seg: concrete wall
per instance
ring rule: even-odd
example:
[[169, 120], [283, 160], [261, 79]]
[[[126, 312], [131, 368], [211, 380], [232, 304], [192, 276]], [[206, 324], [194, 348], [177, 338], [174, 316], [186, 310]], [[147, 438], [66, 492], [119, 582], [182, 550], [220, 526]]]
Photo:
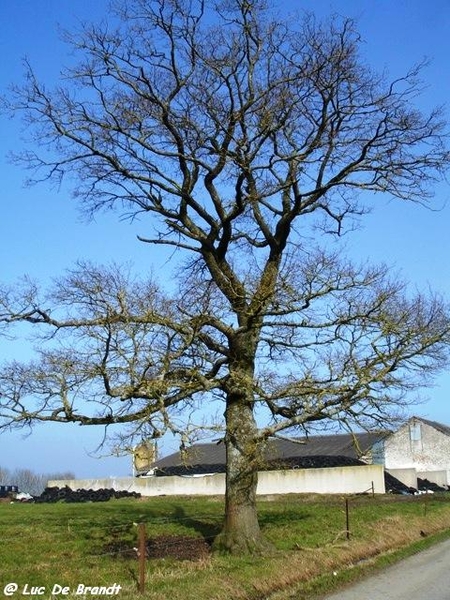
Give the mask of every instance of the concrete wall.
[[417, 472], [417, 477], [421, 479], [425, 479], [436, 484], [440, 486], [448, 486], [448, 471], [444, 470], [438, 471], [431, 471]]
[[408, 469], [387, 469], [387, 472], [395, 477], [404, 484], [409, 487], [418, 488], [418, 478], [427, 480], [443, 487], [448, 486], [450, 472], [445, 470], [435, 471], [417, 471], [413, 468]]
[[389, 474], [396, 478], [405, 485], [409, 487], [417, 488], [417, 471], [413, 468], [403, 469], [386, 469]]
[[283, 493], [322, 493], [326, 494], [339, 493], [360, 493], [372, 491], [372, 483], [375, 493], [385, 493], [384, 470], [381, 465], [367, 465], [355, 467], [342, 467], [315, 469], [301, 469], [259, 472], [257, 493], [261, 495]]
[[[259, 495], [292, 493], [360, 493], [371, 491], [373, 485], [375, 493], [385, 493], [384, 476], [384, 468], [380, 465], [366, 465], [355, 467], [344, 467], [317, 469], [302, 469], [259, 472], [257, 492]], [[225, 474], [214, 474], [200, 477], [181, 477], [177, 476], [165, 477], [123, 478], [72, 480], [52, 480], [48, 482], [48, 487], [62, 487], [67, 486], [74, 490], [81, 489], [92, 489], [113, 488], [117, 490], [124, 490], [138, 492], [145, 496], [176, 495], [223, 495], [225, 491]]]

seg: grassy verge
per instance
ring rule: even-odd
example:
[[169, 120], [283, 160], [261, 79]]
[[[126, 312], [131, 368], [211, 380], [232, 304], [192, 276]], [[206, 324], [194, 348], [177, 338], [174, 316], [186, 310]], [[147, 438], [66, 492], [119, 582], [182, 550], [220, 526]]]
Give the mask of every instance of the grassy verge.
[[278, 550], [270, 557], [242, 558], [210, 555], [204, 549], [220, 528], [223, 511], [222, 501], [214, 498], [157, 498], [141, 500], [127, 499], [95, 504], [0, 504], [0, 596], [6, 583], [17, 582], [22, 593], [25, 585], [46, 588], [41, 598], [51, 598], [50, 591], [56, 584], [74, 591], [81, 584], [89, 586], [111, 586], [115, 583], [122, 585], [118, 596], [123, 600], [136, 597], [138, 574], [137, 558], [133, 547], [137, 546], [137, 523], [145, 522], [148, 537], [156, 542], [156, 554], [146, 562], [146, 598], [158, 600], [260, 600], [269, 598], [273, 600], [301, 599], [324, 593], [360, 576], [366, 571], [415, 551], [450, 530], [450, 495], [407, 497], [386, 496], [378, 497], [361, 496], [349, 499], [349, 540], [346, 531], [345, 501], [343, 497], [305, 496], [291, 495], [262, 499], [259, 504], [260, 521], [266, 535]]

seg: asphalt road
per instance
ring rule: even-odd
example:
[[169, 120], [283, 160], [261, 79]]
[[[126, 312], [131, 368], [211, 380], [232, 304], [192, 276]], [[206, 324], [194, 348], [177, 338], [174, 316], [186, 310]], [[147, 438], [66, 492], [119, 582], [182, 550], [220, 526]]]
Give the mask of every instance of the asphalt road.
[[376, 575], [372, 576], [341, 592], [328, 596], [323, 600], [450, 600], [450, 540], [432, 546], [426, 550], [404, 560]]

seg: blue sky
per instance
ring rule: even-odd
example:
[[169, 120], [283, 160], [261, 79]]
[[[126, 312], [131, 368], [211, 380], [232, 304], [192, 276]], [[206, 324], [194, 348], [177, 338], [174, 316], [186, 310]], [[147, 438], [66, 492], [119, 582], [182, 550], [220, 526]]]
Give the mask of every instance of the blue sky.
[[[23, 187], [26, 173], [7, 162], [6, 153], [20, 147], [21, 124], [0, 116], [0, 173], [2, 182], [0, 232], [0, 281], [12, 281], [24, 273], [44, 282], [59, 275], [79, 258], [91, 259], [97, 262], [132, 261], [140, 272], [150, 272], [155, 262], [154, 275], [164, 277], [166, 266], [158, 251], [138, 242], [135, 235], [146, 233], [146, 221], [121, 222], [117, 213], [99, 214], [94, 222], [88, 224], [82, 221], [66, 189], [56, 190], [44, 184], [30, 188]], [[427, 87], [418, 103], [425, 109], [436, 104], [446, 104], [450, 95], [450, 75], [448, 61], [450, 54], [450, 3], [446, 0], [435, 0], [425, 3], [421, 0], [347, 0], [294, 2], [285, 0], [281, 5], [283, 11], [314, 10], [320, 17], [334, 12], [358, 19], [367, 60], [378, 69], [387, 69], [394, 78], [404, 73], [411, 65], [427, 57], [432, 61], [423, 76]], [[374, 212], [363, 219], [362, 229], [349, 236], [347, 244], [350, 254], [377, 262], [384, 261], [401, 271], [407, 280], [441, 291], [450, 299], [450, 187], [441, 184], [436, 190], [435, 212], [413, 205], [378, 198]], [[0, 0], [1, 31], [0, 36], [0, 54], [3, 58], [0, 73], [0, 87], [3, 91], [10, 82], [20, 82], [22, 72], [21, 59], [27, 55], [41, 79], [50, 83], [55, 81], [61, 68], [69, 59], [69, 49], [60, 41], [58, 28], [71, 29], [81, 21], [100, 18], [107, 13], [108, 2], [104, 0]], [[91, 458], [102, 432], [68, 425], [39, 427], [26, 439], [19, 433], [0, 434], [0, 466], [11, 468], [30, 468], [38, 472], [73, 470], [78, 477], [120, 475], [131, 474], [130, 458]], [[442, 374], [433, 388], [423, 391], [422, 396], [429, 402], [417, 407], [417, 414], [450, 424], [449, 375]], [[26, 354], [26, 347], [0, 340], [0, 359]], [[174, 450], [175, 444], [163, 447], [163, 452]]]

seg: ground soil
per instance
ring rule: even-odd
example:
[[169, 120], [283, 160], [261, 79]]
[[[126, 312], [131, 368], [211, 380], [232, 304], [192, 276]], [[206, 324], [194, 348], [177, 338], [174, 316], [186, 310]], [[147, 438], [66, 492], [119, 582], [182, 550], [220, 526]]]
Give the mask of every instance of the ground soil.
[[203, 538], [197, 537], [170, 535], [164, 535], [147, 540], [147, 553], [149, 558], [164, 558], [169, 557], [181, 560], [198, 560], [204, 558], [210, 553], [211, 549], [209, 545]]
[[[194, 561], [202, 559], [208, 556], [212, 550], [205, 538], [197, 537], [174, 535], [162, 535], [153, 538], [149, 538], [146, 543], [146, 554], [148, 559], [158, 559], [171, 558], [179, 560], [187, 560]], [[118, 557], [125, 558], [137, 558], [137, 549], [124, 546], [123, 542], [114, 543], [111, 543], [103, 550]]]

